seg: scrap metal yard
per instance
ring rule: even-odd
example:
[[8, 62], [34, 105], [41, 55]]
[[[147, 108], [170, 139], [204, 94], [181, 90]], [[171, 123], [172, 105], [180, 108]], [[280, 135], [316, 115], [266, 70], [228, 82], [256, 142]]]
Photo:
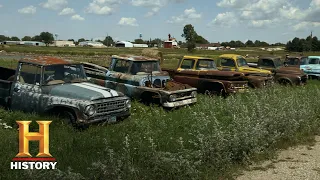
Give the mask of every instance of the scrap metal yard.
[[[276, 71], [274, 67], [269, 70], [260, 63], [261, 57], [278, 56], [284, 63], [287, 52], [283, 50], [275, 51], [266, 51], [259, 48], [240, 48], [236, 50], [225, 50], [215, 51], [199, 49], [192, 53], [183, 48], [177, 49], [153, 48], [121, 48], [59, 47], [30, 47], [14, 46], [0, 46], [0, 67], [19, 71], [17, 65], [21, 59], [47, 56], [53, 59], [70, 60], [78, 64], [85, 62], [95, 65], [92, 69], [98, 69], [103, 83], [92, 85], [87, 84], [87, 89], [99, 88], [95, 92], [101, 92], [107, 88], [97, 86], [102, 85], [131, 97], [131, 116], [116, 123], [91, 125], [84, 129], [80, 130], [69, 125], [56, 115], [38, 114], [31, 112], [13, 111], [2, 108], [0, 112], [1, 159], [0, 169], [8, 169], [7, 165], [16, 154], [18, 148], [16, 120], [54, 120], [50, 126], [50, 152], [57, 160], [57, 169], [48, 171], [32, 170], [8, 172], [1, 172], [0, 179], [18, 179], [22, 177], [36, 179], [48, 178], [53, 179], [231, 179], [235, 178], [246, 179], [256, 176], [255, 171], [243, 175], [243, 170], [255, 163], [276, 158], [275, 152], [298, 144], [314, 142], [314, 135], [319, 134], [320, 123], [319, 112], [319, 103], [315, 97], [320, 96], [319, 79], [309, 79], [306, 84], [300, 78], [305, 76], [299, 69], [295, 71]], [[248, 90], [221, 96], [209, 88], [214, 81], [224, 86], [218, 90], [232, 91], [240, 83], [242, 88]], [[185, 103], [180, 107], [170, 109], [162, 108], [164, 104], [189, 97], [194, 99], [192, 104]], [[130, 69], [140, 61], [153, 62], [153, 69], [131, 73]], [[160, 103], [139, 101], [144, 97], [142, 92], [154, 92], [160, 96], [151, 95], [149, 99], [160, 99]], [[281, 77], [290, 77], [292, 81], [300, 81], [291, 85], [281, 83]], [[252, 69], [242, 64], [246, 62], [257, 63], [262, 68]], [[235, 70], [222, 60], [227, 57], [239, 67]], [[36, 154], [38, 143], [30, 143], [31, 153]], [[196, 60], [198, 63], [186, 67], [183, 60]], [[269, 86], [264, 82], [277, 75], [274, 84]], [[179, 89], [171, 90], [166, 87], [175, 83], [179, 85]], [[320, 52], [307, 52], [304, 56], [317, 56]], [[37, 123], [30, 126], [30, 131], [38, 131]], [[251, 81], [258, 84], [255, 88], [244, 84]], [[200, 87], [205, 91], [197, 93], [190, 93]], [[117, 82], [118, 86], [107, 86], [111, 81]], [[211, 63], [219, 59], [220, 67]], [[174, 92], [179, 93], [183, 91], [180, 96], [170, 96]], [[300, 53], [289, 53], [293, 57], [300, 56]], [[104, 77], [106, 68], [111, 75]], [[121, 62], [121, 68], [116, 68], [117, 62]], [[234, 60], [230, 57], [239, 58], [243, 61]], [[161, 72], [161, 68], [172, 72]], [[132, 88], [128, 92], [122, 88]], [[201, 59], [205, 60], [204, 64], [199, 63]], [[221, 56], [225, 54], [237, 54], [235, 55]], [[284, 69], [289, 65], [280, 65]], [[284, 73], [297, 73], [290, 75]], [[124, 86], [119, 86], [123, 82]]]

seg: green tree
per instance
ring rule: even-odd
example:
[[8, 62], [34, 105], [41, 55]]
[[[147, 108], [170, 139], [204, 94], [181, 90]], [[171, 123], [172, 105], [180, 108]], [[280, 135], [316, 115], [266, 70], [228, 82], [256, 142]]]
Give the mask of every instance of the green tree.
[[107, 38], [106, 36], [102, 43], [107, 46], [111, 46], [113, 44], [114, 46], [114, 41], [112, 37], [111, 36], [107, 36]]
[[312, 49], [311, 47], [312, 51], [320, 51], [320, 42], [316, 36], [315, 35], [312, 39]]
[[141, 39], [135, 39], [134, 42], [136, 44], [144, 44], [145, 42]]
[[254, 45], [253, 41], [249, 40], [244, 44], [249, 47], [255, 46]]
[[53, 43], [54, 39], [54, 37], [52, 33], [46, 32], [41, 32], [39, 36], [41, 37], [41, 39], [46, 45], [47, 46], [52, 43]]
[[24, 36], [22, 39], [22, 41], [32, 41], [32, 37], [28, 36]]
[[9, 39], [12, 41], [20, 41], [20, 38], [19, 38], [15, 36], [14, 36]]
[[197, 34], [196, 37], [196, 43], [201, 44], [209, 44], [209, 41], [204, 38], [200, 35]]
[[68, 41], [73, 41], [74, 42], [76, 40], [72, 39], [68, 39]]
[[196, 31], [195, 31], [193, 26], [190, 24], [188, 24], [184, 26], [183, 30], [183, 34], [181, 36], [185, 38], [187, 43], [187, 48], [189, 52], [193, 52], [195, 47], [196, 47], [196, 39], [197, 35]]
[[0, 35], [0, 42], [9, 40], [10, 38], [3, 35]]
[[42, 38], [38, 35], [37, 35], [33, 37], [32, 36], [32, 41], [38, 41], [42, 42]]
[[153, 44], [157, 44], [158, 48], [159, 47], [163, 44], [163, 40], [159, 39], [161, 38], [157, 38], [155, 39], [154, 39], [150, 42]]

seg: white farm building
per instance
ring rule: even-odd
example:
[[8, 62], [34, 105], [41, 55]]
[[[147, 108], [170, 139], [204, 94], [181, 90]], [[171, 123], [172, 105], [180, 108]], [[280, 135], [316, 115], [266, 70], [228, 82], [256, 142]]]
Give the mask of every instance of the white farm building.
[[98, 47], [99, 48], [106, 47], [103, 43], [99, 42], [89, 41], [83, 41], [85, 42], [80, 42], [78, 46], [86, 47], [90, 46], [88, 47]]
[[73, 41], [69, 41], [57, 40], [59, 41], [54, 41], [53, 46], [64, 47], [75, 47], [75, 43]]
[[134, 47], [133, 43], [126, 41], [119, 41], [115, 43], [115, 47]]

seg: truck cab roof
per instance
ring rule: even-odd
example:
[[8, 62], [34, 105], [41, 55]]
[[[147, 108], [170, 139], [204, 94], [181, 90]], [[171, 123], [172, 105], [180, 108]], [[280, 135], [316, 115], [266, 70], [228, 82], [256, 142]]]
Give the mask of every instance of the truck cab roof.
[[40, 57], [36, 57], [24, 58], [19, 61], [19, 62], [32, 64], [42, 65], [40, 66], [55, 65], [72, 64], [76, 64], [72, 61], [70, 61], [54, 57], [44, 56], [38, 56]]
[[154, 58], [145, 56], [129, 55], [112, 55], [112, 58], [123, 59], [133, 61], [159, 61], [159, 59], [158, 58]]
[[213, 60], [215, 59], [207, 57], [193, 56], [183, 56], [184, 59], [202, 59]]

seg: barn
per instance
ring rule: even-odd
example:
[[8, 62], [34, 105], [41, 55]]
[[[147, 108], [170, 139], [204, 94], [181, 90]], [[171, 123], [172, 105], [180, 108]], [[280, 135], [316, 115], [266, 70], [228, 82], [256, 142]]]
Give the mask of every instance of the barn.
[[177, 41], [173, 38], [169, 38], [171, 39], [164, 41], [164, 48], [174, 48], [178, 46], [178, 45]]

